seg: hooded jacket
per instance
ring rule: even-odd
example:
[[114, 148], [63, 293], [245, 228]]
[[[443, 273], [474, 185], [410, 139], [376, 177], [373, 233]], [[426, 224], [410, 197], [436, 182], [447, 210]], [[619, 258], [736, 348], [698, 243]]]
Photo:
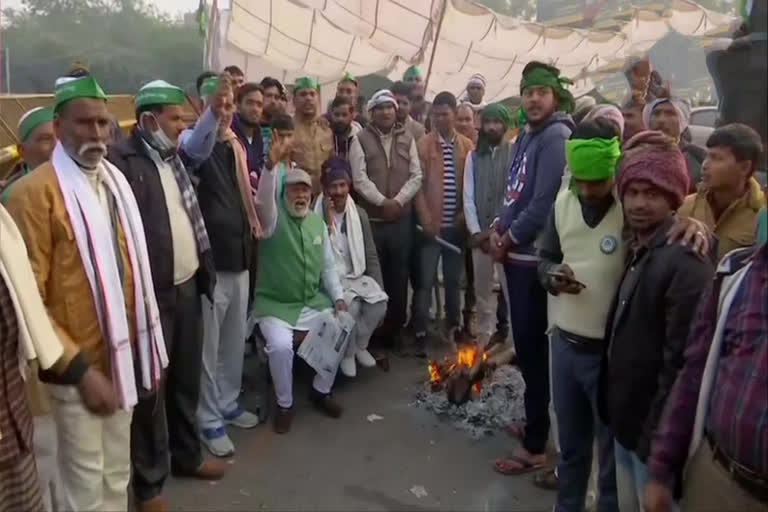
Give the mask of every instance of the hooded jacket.
[[557, 112], [541, 125], [534, 128], [528, 126], [520, 133], [515, 144], [514, 155], [507, 182], [504, 203], [494, 225], [499, 234], [508, 233], [513, 242], [509, 257], [510, 261], [536, 264], [537, 258], [534, 243], [538, 234], [544, 227], [560, 186], [565, 165], [565, 143], [575, 126], [570, 116], [561, 112]]

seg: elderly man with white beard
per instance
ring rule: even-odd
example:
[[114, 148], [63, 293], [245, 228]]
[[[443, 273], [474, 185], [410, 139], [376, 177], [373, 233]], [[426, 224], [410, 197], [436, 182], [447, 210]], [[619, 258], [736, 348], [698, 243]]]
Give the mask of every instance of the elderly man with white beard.
[[[284, 194], [278, 199], [275, 193], [277, 169], [270, 163], [282, 161], [289, 148], [280, 140], [273, 138], [267, 169], [263, 170], [257, 196], [257, 212], [263, 224], [263, 236], [259, 244], [259, 271], [256, 284], [253, 315], [266, 342], [266, 351], [277, 398], [277, 410], [273, 425], [277, 434], [287, 433], [290, 429], [293, 417], [293, 378], [294, 336], [305, 334], [334, 307], [337, 313], [347, 310], [331, 244], [323, 218], [311, 210], [312, 178], [303, 170], [294, 167], [286, 172]], [[316, 407], [330, 417], [339, 418], [343, 409], [331, 398], [330, 394], [336, 372], [330, 376], [316, 375], [309, 397]]]

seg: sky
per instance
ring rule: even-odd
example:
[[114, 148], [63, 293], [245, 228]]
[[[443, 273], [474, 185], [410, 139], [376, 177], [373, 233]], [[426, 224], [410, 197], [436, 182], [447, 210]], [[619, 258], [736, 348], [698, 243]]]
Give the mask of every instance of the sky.
[[[171, 14], [177, 14], [196, 10], [199, 4], [199, 0], [150, 0], [151, 3], [155, 5], [161, 10]], [[21, 4], [21, 0], [0, 0], [0, 4], [3, 8], [10, 7], [18, 8]]]

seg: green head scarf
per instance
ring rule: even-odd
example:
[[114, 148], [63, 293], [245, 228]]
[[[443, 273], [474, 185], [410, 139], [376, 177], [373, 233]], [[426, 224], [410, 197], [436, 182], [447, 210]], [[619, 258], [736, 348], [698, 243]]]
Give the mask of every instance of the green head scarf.
[[501, 103], [492, 103], [483, 108], [481, 115], [481, 121], [490, 120], [500, 120], [507, 130], [512, 125], [512, 115], [508, 108]]
[[527, 87], [536, 86], [548, 86], [552, 88], [558, 98], [558, 110], [568, 113], [574, 111], [575, 101], [573, 95], [565, 88], [574, 83], [568, 78], [558, 76], [560, 72], [554, 73], [547, 69], [541, 67], [537, 67], [532, 69], [527, 73], [523, 75], [521, 83], [521, 95]]
[[294, 93], [299, 91], [301, 89], [309, 89], [320, 90], [320, 84], [315, 78], [307, 76], [297, 78], [294, 84]]
[[403, 76], [403, 81], [407, 82], [414, 78], [421, 78], [422, 76], [420, 69], [416, 66], [412, 64], [405, 72]]
[[36, 128], [45, 123], [54, 121], [54, 113], [52, 109], [48, 107], [38, 107], [29, 111], [23, 115], [18, 124], [18, 134], [20, 142], [25, 142], [29, 136], [33, 133]]
[[54, 113], [58, 113], [64, 104], [74, 99], [85, 98], [99, 99], [107, 102], [107, 96], [100, 86], [92, 76], [86, 76], [78, 78], [64, 77], [56, 81], [54, 97]]
[[616, 166], [621, 154], [621, 149], [618, 137], [614, 137], [610, 139], [599, 138], [583, 139], [573, 139], [567, 140], [565, 150], [567, 163], [575, 179], [582, 181], [605, 181], [611, 179], [615, 176]]
[[150, 105], [183, 105], [186, 101], [186, 97], [182, 89], [162, 80], [155, 80], [144, 85], [137, 93], [135, 97], [135, 107], [138, 109]]
[[[493, 103], [486, 106], [481, 112], [481, 121], [492, 120], [499, 120], [503, 125], [506, 131], [512, 124], [512, 115], [507, 107], [500, 103]], [[492, 149], [483, 130], [481, 129], [478, 135], [477, 146], [477, 154], [484, 155], [491, 153]]]

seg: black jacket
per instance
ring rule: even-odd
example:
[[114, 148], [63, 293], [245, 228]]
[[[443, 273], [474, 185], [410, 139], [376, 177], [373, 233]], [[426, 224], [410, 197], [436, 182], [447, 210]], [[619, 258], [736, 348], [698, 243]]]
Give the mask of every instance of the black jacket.
[[195, 173], [199, 180], [197, 190], [199, 203], [211, 243], [216, 271], [223, 272], [241, 272], [249, 269], [253, 253], [251, 230], [242, 200], [236, 174], [235, 155], [229, 144], [221, 142], [216, 142], [210, 157], [198, 167]]
[[666, 232], [674, 220], [670, 218], [657, 232], [647, 246], [630, 253], [621, 284], [614, 299], [608, 318], [606, 351], [601, 374], [598, 399], [601, 418], [612, 428], [615, 438], [625, 448], [635, 452], [643, 461], [647, 458], [653, 433], [656, 429], [668, 395], [679, 371], [683, 365], [683, 353], [687, 337], [701, 293], [710, 283], [714, 274], [714, 266], [711, 261], [703, 261], [681, 244], [667, 245]]
[[[142, 217], [156, 296], [159, 307], [163, 310], [174, 307], [175, 296], [174, 289], [173, 246], [170, 222], [164, 191], [156, 165], [149, 155], [141, 137], [135, 129], [129, 137], [109, 147], [108, 160], [122, 171], [131, 187], [137, 202]], [[215, 284], [215, 273], [211, 251], [199, 255], [200, 265], [196, 277], [200, 292], [212, 297]]]

